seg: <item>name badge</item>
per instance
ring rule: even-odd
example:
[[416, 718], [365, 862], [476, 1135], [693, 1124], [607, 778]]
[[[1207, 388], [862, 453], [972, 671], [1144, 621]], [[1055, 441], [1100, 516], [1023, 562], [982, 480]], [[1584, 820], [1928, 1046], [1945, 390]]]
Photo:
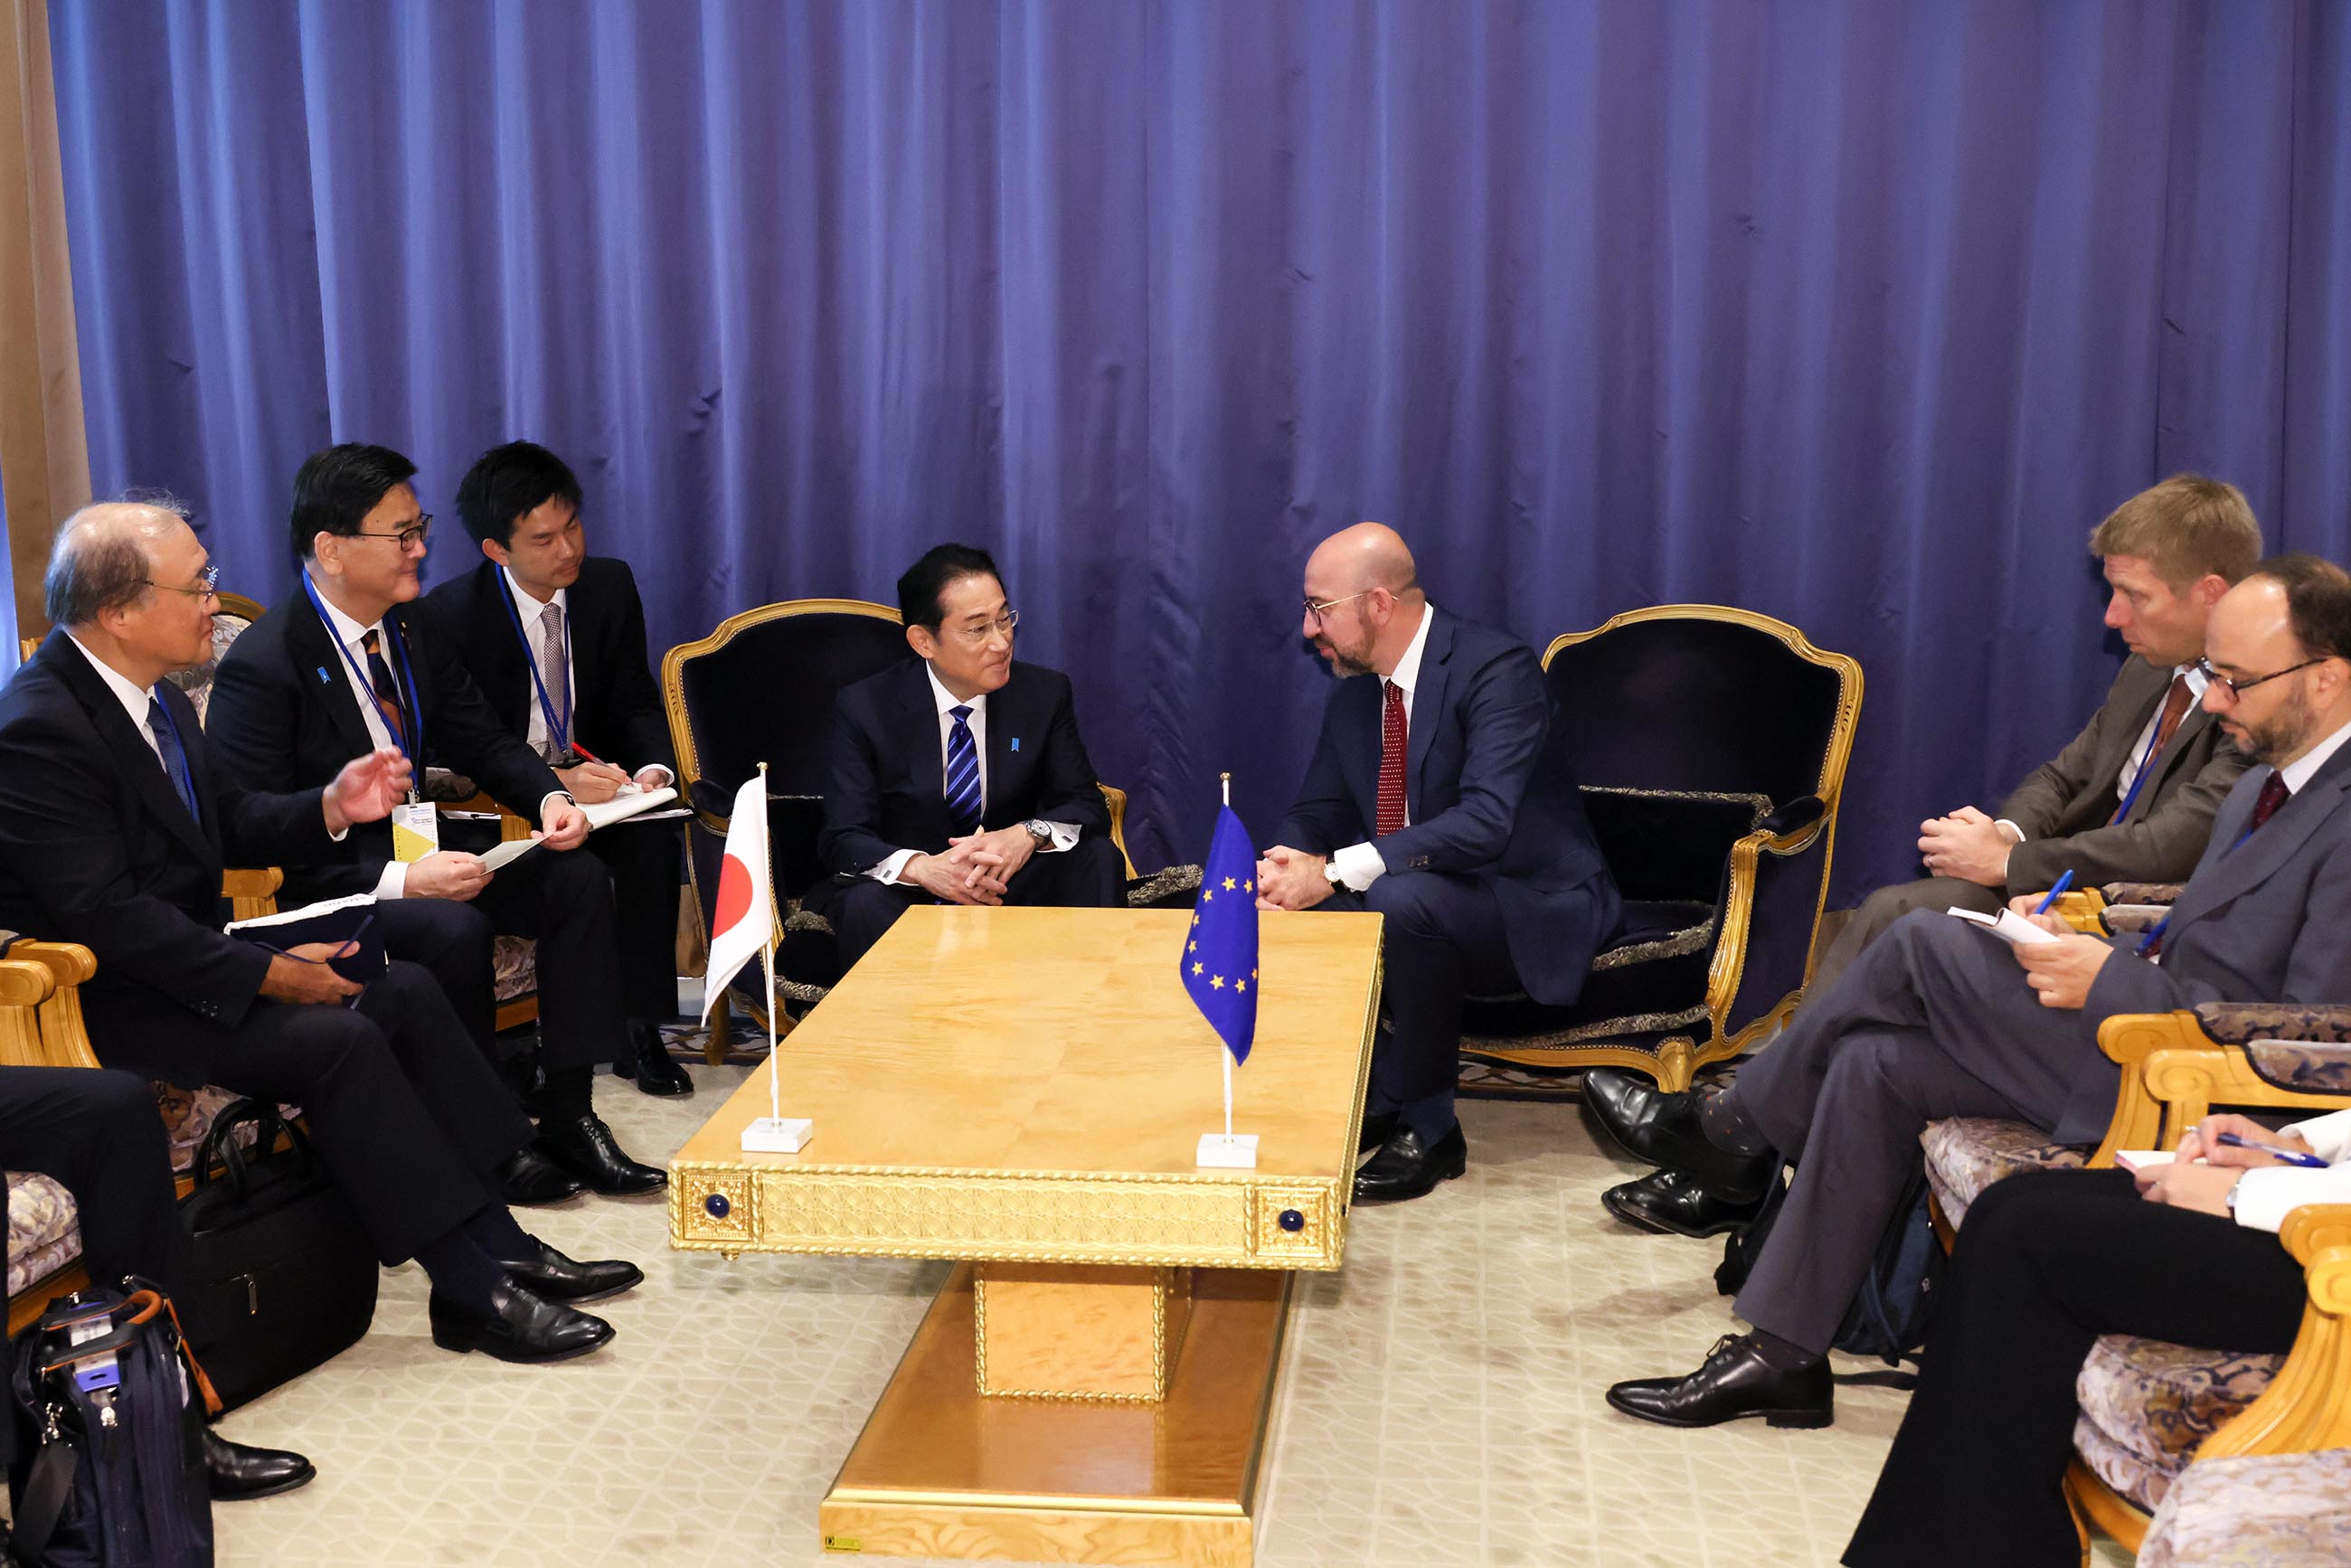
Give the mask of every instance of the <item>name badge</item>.
[[430, 801], [396, 805], [392, 815], [394, 859], [401, 863], [413, 863], [439, 851], [438, 814]]

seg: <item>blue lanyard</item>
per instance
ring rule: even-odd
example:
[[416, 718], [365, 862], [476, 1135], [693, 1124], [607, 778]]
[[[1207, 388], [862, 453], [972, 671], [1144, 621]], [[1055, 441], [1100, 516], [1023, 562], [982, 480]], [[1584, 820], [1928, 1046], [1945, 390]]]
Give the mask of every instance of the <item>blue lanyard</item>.
[[[413, 778], [410, 798], [413, 802], [420, 799], [423, 721], [406, 648], [395, 623], [388, 613], [380, 623], [385, 633], [383, 641], [390, 654], [387, 663], [396, 667], [408, 695], [407, 727], [415, 732], [412, 741], [395, 730], [390, 734], [394, 745], [412, 765]], [[365, 670], [349, 646], [345, 644], [307, 571], [302, 574], [303, 586], [326, 631], [360, 685], [381, 715], [381, 700]]]
[[2126, 815], [2147, 781], [2157, 747], [2157, 742], [2161, 737], [2161, 712], [2158, 708], [2147, 742], [2140, 757], [2131, 787], [2117, 807], [2113, 820], [2118, 822]]
[[567, 681], [567, 699], [563, 713], [559, 717], [542, 678], [538, 663], [524, 628], [505, 570], [498, 570], [500, 595], [521, 645], [541, 710], [549, 727], [554, 749], [559, 753], [569, 747], [569, 726], [576, 701], [570, 684]]

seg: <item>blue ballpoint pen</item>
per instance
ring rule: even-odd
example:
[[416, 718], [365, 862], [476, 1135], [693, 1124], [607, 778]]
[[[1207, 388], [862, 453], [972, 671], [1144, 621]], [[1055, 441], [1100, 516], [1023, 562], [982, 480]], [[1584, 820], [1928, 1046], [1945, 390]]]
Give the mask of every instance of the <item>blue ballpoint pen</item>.
[[2216, 1135], [2214, 1142], [2220, 1145], [2267, 1153], [2284, 1164], [2305, 1168], [2329, 1168], [2329, 1162], [2318, 1155], [2287, 1149], [2278, 1145], [2257, 1142], [2236, 1134], [2224, 1132]]
[[2063, 872], [2055, 883], [2034, 910], [2035, 915], [2045, 913], [2051, 908], [2056, 899], [2069, 888], [2074, 879], [2074, 872], [2069, 869]]

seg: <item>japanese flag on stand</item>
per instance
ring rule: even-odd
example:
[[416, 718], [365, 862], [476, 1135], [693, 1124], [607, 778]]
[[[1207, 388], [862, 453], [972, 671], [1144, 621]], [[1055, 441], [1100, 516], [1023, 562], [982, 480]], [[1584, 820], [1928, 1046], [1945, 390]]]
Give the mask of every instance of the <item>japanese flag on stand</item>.
[[733, 803], [717, 889], [705, 987], [705, 1020], [714, 1002], [745, 965], [764, 956], [775, 937], [768, 837], [766, 777], [762, 771], [749, 778], [738, 790]]

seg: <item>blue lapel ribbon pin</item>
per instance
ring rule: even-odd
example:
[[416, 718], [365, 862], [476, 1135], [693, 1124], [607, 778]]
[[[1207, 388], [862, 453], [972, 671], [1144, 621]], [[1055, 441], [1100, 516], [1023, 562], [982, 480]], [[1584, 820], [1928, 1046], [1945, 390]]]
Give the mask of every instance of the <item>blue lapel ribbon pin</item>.
[[1011, 737], [1009, 744], [1010, 752], [1018, 753], [1020, 747], [1020, 742], [1019, 737]]
[[328, 670], [323, 666], [318, 666], [315, 671], [321, 684], [331, 684]]

